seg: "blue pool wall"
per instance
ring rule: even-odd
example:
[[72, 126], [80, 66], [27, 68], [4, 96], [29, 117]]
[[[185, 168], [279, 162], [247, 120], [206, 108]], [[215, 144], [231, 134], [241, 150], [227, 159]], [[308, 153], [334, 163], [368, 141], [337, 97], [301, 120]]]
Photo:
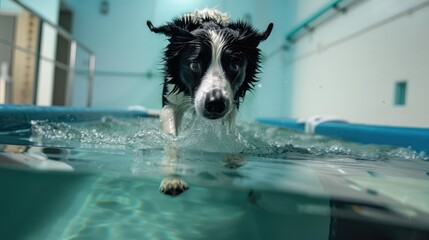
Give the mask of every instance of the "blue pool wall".
[[[318, 125], [315, 129], [315, 134], [318, 134], [355, 142], [366, 144], [371, 144], [388, 145], [402, 147], [411, 148], [417, 151], [423, 151], [429, 153], [429, 128], [423, 128], [401, 127], [358, 124], [353, 124], [342, 122], [326, 122]], [[285, 118], [260, 118], [256, 120], [260, 123], [289, 128], [301, 131], [305, 130], [305, 124], [299, 122], [295, 119]]]
[[15, 130], [31, 128], [31, 121], [37, 121], [35, 120], [54, 122], [73, 122], [94, 121], [106, 116], [110, 116], [118, 118], [130, 118], [147, 117], [150, 115], [143, 111], [135, 111], [115, 109], [92, 109], [80, 107], [45, 107], [21, 105], [0, 105], [0, 132], [14, 131]]

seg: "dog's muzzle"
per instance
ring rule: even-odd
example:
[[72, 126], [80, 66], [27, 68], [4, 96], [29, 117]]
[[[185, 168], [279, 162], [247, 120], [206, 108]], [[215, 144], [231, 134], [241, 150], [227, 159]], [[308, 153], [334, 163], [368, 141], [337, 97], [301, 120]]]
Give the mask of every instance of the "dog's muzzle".
[[222, 90], [218, 89], [215, 89], [211, 91], [206, 93], [204, 99], [204, 110], [202, 113], [203, 117], [210, 119], [218, 119], [223, 117], [229, 112], [230, 104], [228, 97], [223, 94]]

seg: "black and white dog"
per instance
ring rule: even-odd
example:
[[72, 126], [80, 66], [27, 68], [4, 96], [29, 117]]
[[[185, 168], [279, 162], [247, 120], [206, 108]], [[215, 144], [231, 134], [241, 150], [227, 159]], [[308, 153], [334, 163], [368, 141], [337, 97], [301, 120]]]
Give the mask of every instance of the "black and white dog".
[[[163, 132], [177, 135], [184, 112], [191, 108], [195, 111], [197, 116], [215, 121], [221, 121], [227, 124], [233, 124], [240, 104], [247, 91], [251, 90], [257, 81], [256, 75], [259, 71], [260, 56], [259, 43], [267, 39], [272, 30], [274, 24], [270, 23], [264, 32], [257, 31], [247, 23], [242, 21], [233, 22], [228, 15], [217, 10], [211, 9], [203, 9], [177, 18], [165, 25], [154, 27], [151, 22], [147, 20], [147, 25], [152, 32], [164, 34], [168, 37], [169, 42], [164, 55], [165, 66], [164, 70], [165, 76], [162, 99], [163, 107], [160, 114], [161, 128]], [[169, 195], [176, 195], [186, 190], [188, 186], [183, 179], [173, 175], [163, 179], [160, 187], [161, 191]]]

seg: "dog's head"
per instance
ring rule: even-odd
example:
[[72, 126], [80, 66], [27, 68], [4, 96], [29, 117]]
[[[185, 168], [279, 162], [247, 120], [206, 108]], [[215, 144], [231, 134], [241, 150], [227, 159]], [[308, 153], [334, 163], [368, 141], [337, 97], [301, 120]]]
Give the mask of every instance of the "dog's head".
[[[147, 20], [147, 25], [152, 32], [164, 34], [169, 37], [169, 43], [166, 49], [164, 58], [166, 83], [174, 86], [171, 91], [163, 93], [167, 95], [182, 92], [193, 99], [193, 104], [197, 113], [201, 116], [208, 119], [220, 119], [228, 115], [234, 108], [238, 108], [247, 91], [253, 88], [257, 80], [256, 76], [258, 72], [260, 60], [260, 51], [258, 47], [260, 42], [266, 40], [269, 36], [273, 27], [271, 22], [263, 33], [258, 31], [243, 21], [231, 22], [229, 16], [216, 10], [204, 9], [175, 19], [171, 22], [159, 27], [154, 27], [151, 22]], [[165, 95], [163, 105], [166, 100]]]

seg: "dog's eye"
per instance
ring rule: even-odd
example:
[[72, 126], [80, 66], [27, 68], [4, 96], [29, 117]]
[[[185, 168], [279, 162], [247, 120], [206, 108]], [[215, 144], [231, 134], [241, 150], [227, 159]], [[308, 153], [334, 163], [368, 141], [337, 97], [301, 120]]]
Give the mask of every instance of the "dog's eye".
[[239, 72], [240, 68], [240, 64], [237, 62], [232, 62], [229, 67], [231, 71], [236, 73]]
[[199, 72], [200, 70], [200, 63], [197, 61], [191, 61], [189, 66], [192, 71], [195, 72]]

